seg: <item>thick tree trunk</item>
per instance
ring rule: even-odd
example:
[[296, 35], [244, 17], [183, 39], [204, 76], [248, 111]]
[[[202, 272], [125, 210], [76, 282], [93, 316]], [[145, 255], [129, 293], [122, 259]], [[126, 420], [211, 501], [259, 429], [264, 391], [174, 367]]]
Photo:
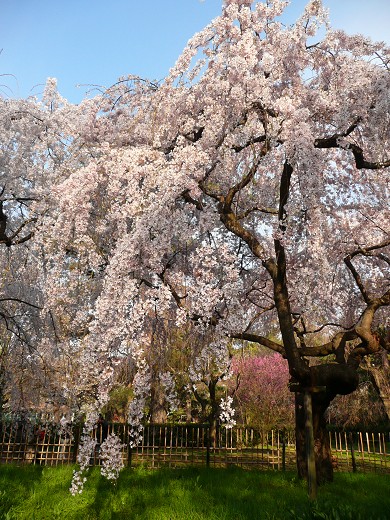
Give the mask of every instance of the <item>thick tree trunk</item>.
[[[317, 483], [320, 485], [333, 480], [333, 469], [331, 455], [329, 435], [326, 426], [325, 412], [331, 401], [326, 396], [325, 392], [312, 394], [312, 409], [314, 442], [314, 450], [316, 469]], [[308, 473], [306, 446], [307, 442], [305, 428], [304, 394], [297, 391], [295, 395], [296, 413], [296, 445], [297, 467], [299, 478], [308, 479]]]
[[166, 423], [167, 419], [167, 414], [164, 406], [165, 402], [164, 392], [160, 386], [156, 386], [156, 388], [152, 388], [151, 394], [150, 417], [150, 422], [156, 424], [161, 424]]
[[186, 421], [187, 423], [191, 423], [193, 419], [192, 418], [192, 405], [191, 396], [187, 396], [186, 403], [185, 412], [186, 410]]
[[[314, 446], [317, 480], [319, 485], [333, 480], [333, 469], [331, 456], [329, 435], [326, 426], [325, 412], [330, 404], [337, 394], [346, 395], [351, 393], [357, 388], [359, 381], [356, 369], [345, 364], [329, 363], [310, 367], [313, 429], [314, 435]], [[303, 384], [295, 394], [296, 408], [296, 446], [298, 475], [302, 478], [307, 478], [305, 419]]]
[[210, 419], [209, 438], [209, 442], [210, 448], [216, 449], [217, 445], [217, 423], [216, 418], [212, 418]]

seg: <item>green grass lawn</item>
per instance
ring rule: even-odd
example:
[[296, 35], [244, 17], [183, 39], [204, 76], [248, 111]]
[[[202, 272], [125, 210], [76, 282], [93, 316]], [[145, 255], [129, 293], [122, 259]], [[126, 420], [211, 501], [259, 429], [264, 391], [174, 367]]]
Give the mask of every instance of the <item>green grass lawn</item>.
[[390, 516], [390, 475], [336, 473], [334, 483], [320, 488], [318, 501], [311, 504], [308, 499], [305, 482], [297, 481], [294, 473], [247, 471], [237, 468], [223, 469], [191, 468], [172, 470], [127, 469], [122, 472], [116, 486], [101, 477], [98, 468], [91, 469], [83, 494], [74, 497], [68, 492], [72, 475], [72, 467], [66, 466], [56, 468], [27, 466], [1, 465], [0, 470], [0, 519], [56, 520], [77, 519], [84, 520], [107, 519], [182, 520], [234, 520], [282, 519], [387, 520]]

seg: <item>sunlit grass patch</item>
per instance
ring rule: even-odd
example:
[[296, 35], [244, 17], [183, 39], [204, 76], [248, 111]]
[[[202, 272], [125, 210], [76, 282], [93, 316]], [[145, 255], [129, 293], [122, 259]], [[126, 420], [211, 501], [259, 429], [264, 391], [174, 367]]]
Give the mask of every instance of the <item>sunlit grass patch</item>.
[[390, 485], [390, 475], [336, 473], [334, 483], [320, 488], [318, 502], [309, 503], [305, 483], [297, 479], [294, 473], [247, 471], [237, 468], [197, 468], [149, 470], [143, 468], [125, 469], [115, 485], [102, 478], [97, 467], [91, 470], [83, 493], [74, 497], [68, 492], [72, 476], [72, 467], [43, 468], [30, 466], [0, 466], [0, 519], [51, 520], [55, 519], [110, 520], [116, 519], [163, 520], [217, 520], [290, 519], [369, 520], [387, 519], [390, 508], [390, 499], [388, 493]]

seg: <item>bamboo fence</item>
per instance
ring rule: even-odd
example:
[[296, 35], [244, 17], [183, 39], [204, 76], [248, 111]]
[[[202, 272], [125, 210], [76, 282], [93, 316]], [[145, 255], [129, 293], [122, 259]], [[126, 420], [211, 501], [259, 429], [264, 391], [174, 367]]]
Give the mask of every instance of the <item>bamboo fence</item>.
[[[258, 468], [280, 470], [295, 468], [295, 433], [290, 430], [279, 430], [261, 431], [251, 428], [236, 427], [231, 429], [220, 428], [214, 447], [209, 442], [209, 429], [207, 425], [192, 424], [160, 425], [145, 425], [139, 446], [131, 449], [129, 445], [129, 427], [124, 424], [105, 424], [97, 427], [93, 433], [97, 442], [95, 450], [91, 455], [90, 465], [100, 465], [100, 445], [109, 433], [116, 433], [124, 444], [122, 455], [125, 464], [131, 466], [144, 465], [151, 468], [193, 466], [239, 466], [245, 468]], [[52, 466], [77, 462], [78, 446], [82, 425], [74, 425], [71, 434], [60, 434], [58, 425], [48, 423], [44, 424], [33, 424], [28, 421], [0, 422], [0, 463], [41, 464]], [[334, 431], [329, 433], [331, 445], [333, 464], [336, 471], [386, 472], [390, 474], [390, 432], [378, 433]]]

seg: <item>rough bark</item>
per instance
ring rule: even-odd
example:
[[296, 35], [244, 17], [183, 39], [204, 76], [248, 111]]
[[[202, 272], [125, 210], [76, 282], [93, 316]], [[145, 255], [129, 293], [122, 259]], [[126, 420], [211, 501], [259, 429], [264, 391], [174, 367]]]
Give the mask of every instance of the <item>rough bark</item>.
[[198, 393], [196, 389], [193, 389], [194, 395], [197, 400], [201, 405], [202, 409], [202, 418], [204, 417], [207, 421], [209, 425], [209, 437], [208, 442], [210, 448], [215, 448], [217, 445], [218, 423], [218, 416], [219, 408], [217, 400], [216, 389], [219, 379], [220, 378], [212, 378], [207, 384], [206, 382], [209, 393], [209, 397], [207, 398], [203, 397]]
[[[329, 363], [310, 367], [314, 440], [314, 449], [316, 466], [317, 482], [320, 485], [333, 480], [333, 469], [331, 456], [329, 436], [326, 425], [325, 413], [332, 400], [339, 394], [346, 395], [356, 390], [359, 382], [357, 371], [352, 367], [335, 363]], [[307, 478], [305, 419], [303, 387], [300, 391], [299, 385], [295, 400], [296, 410], [296, 443], [297, 465], [298, 474], [300, 478]]]
[[191, 398], [189, 395], [186, 400], [185, 413], [186, 411], [186, 421], [187, 423], [191, 423], [192, 421], [192, 405]]
[[[316, 468], [317, 481], [318, 485], [333, 481], [333, 470], [330, 447], [329, 435], [326, 427], [325, 412], [330, 403], [329, 399], [322, 393], [312, 393], [313, 433], [314, 431], [314, 449]], [[308, 473], [306, 453], [305, 416], [303, 400], [304, 400], [304, 394], [300, 392], [296, 392], [296, 445], [297, 467], [299, 478], [303, 478], [307, 479]]]
[[162, 389], [158, 387], [152, 389], [151, 395], [150, 416], [150, 422], [156, 424], [161, 424], [166, 423], [167, 419], [167, 414], [164, 406], [165, 402], [165, 397]]

